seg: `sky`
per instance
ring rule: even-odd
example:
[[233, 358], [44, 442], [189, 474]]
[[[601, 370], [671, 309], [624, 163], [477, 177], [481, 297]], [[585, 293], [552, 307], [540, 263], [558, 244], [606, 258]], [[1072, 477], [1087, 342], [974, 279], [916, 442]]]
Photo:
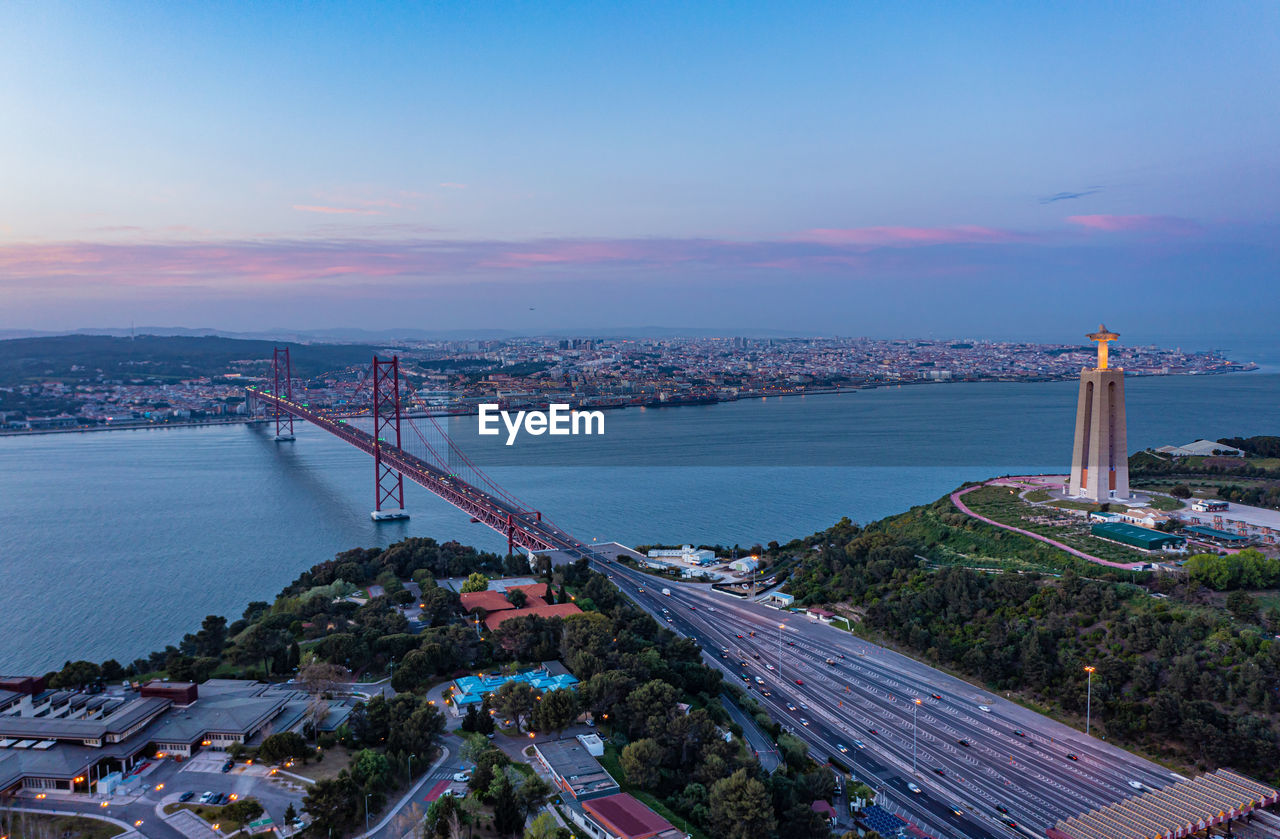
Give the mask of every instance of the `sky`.
[[1073, 339], [1102, 319], [1123, 334], [1270, 335], [1280, 311], [1280, 49], [1280, 3], [671, 3], [4, 3], [0, 17], [0, 329], [58, 330], [139, 324], [243, 330], [361, 328], [556, 330], [643, 326], [881, 336], [972, 336]]

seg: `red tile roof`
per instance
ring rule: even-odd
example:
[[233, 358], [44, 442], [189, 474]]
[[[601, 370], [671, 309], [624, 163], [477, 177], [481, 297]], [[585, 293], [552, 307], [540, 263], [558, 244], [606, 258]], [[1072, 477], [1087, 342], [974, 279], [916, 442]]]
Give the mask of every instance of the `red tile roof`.
[[493, 613], [486, 617], [485, 624], [490, 630], [494, 630], [508, 619], [533, 615], [545, 618], [556, 617], [564, 617], [582, 612], [573, 602], [567, 604], [543, 605]]
[[460, 596], [463, 607], [466, 612], [470, 612], [478, 608], [482, 608], [487, 612], [493, 612], [516, 609], [514, 605], [509, 602], [501, 592], [490, 590], [485, 591], [462, 593]]
[[527, 600], [527, 606], [534, 606], [547, 605], [549, 590], [546, 583], [536, 583], [509, 587], [507, 591], [514, 590], [519, 590], [525, 593]]
[[581, 806], [606, 828], [622, 839], [649, 839], [674, 828], [669, 822], [627, 793], [618, 793], [613, 795], [581, 802]]

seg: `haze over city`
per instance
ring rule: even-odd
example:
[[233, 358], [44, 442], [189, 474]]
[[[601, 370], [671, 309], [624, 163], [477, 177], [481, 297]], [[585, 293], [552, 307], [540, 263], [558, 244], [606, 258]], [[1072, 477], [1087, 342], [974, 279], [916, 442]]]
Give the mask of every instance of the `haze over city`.
[[549, 330], [630, 327], [799, 330], [813, 333], [1066, 339], [1103, 315], [1139, 334], [1161, 331], [1171, 306], [1191, 315], [1180, 334], [1265, 333], [1280, 312], [1271, 284], [1277, 271], [1277, 6], [1230, 3], [1172, 5], [1157, 15], [1102, 3], [887, 6], [844, 4], [660, 4], [414, 5], [337, 3], [315, 6], [134, 3], [114, 6], [50, 3], [7, 6], [0, 35], [3, 179], [0, 200], [0, 328], [50, 330], [142, 324], [234, 330], [372, 328]]

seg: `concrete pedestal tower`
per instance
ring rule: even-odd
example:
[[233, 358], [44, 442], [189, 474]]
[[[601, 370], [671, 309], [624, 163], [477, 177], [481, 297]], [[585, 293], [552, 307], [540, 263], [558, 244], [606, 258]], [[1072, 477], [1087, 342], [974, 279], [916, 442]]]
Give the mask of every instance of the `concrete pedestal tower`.
[[1123, 369], [1108, 368], [1108, 342], [1119, 338], [1101, 325], [1098, 332], [1086, 336], [1098, 344], [1097, 367], [1084, 369], [1081, 374], [1071, 473], [1068, 485], [1068, 494], [1100, 503], [1130, 500]]

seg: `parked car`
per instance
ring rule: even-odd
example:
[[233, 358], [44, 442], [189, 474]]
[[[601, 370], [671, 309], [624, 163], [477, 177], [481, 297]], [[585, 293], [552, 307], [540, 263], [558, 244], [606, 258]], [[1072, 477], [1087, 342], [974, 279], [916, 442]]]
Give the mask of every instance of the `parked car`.
[[194, 797], [194, 792], [189, 791], [182, 793], [178, 800], [181, 802], [186, 802], [190, 800]]
[[455, 773], [452, 777], [454, 781], [463, 782], [468, 782], [471, 776], [470, 772], [466, 770]]

